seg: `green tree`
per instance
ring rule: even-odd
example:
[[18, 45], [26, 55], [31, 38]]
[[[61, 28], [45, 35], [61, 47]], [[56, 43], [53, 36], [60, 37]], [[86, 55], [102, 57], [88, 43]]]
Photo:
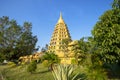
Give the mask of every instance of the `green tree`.
[[103, 62], [112, 63], [118, 63], [120, 60], [120, 6], [119, 8], [120, 4], [120, 0], [114, 0], [113, 5], [113, 9], [111, 10], [106, 11], [99, 19], [99, 20], [94, 27], [94, 29], [92, 31], [93, 38], [94, 40], [93, 39], [94, 44], [94, 48], [96, 52], [94, 52], [98, 55], [99, 59], [103, 61]]
[[10, 20], [9, 17], [4, 16], [0, 18], [0, 59], [3, 60], [3, 59], [10, 60], [17, 59], [21, 56], [30, 54], [34, 51], [37, 40], [37, 37], [32, 35], [31, 28], [32, 30], [32, 26], [31, 23], [25, 22], [24, 22], [23, 26], [18, 25], [18, 23], [14, 20]]
[[75, 54], [75, 56], [77, 64], [84, 63], [84, 62], [86, 58], [86, 55], [91, 52], [90, 51], [91, 46], [90, 43], [87, 39], [83, 37], [84, 38], [79, 39], [81, 40], [75, 41], [74, 42], [72, 46], [72, 50]]

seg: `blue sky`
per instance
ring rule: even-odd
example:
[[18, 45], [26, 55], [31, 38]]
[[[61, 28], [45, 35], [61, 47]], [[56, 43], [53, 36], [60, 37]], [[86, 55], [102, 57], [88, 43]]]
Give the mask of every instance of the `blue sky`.
[[106, 11], [106, 10], [111, 9], [111, 5], [113, 0], [0, 0], [0, 17], [5, 16], [9, 16], [10, 19], [14, 19], [17, 20], [18, 24], [22, 25], [25, 21], [31, 22], [33, 26], [32, 25], [32, 29], [33, 35], [37, 35], [38, 38], [37, 47], [38, 45], [42, 47], [46, 44], [49, 44], [54, 28], [59, 18], [60, 11], [61, 13], [62, 11], [63, 18], [68, 27], [69, 30], [72, 38], [74, 40], [78, 40], [83, 37], [91, 36], [91, 31], [101, 15]]

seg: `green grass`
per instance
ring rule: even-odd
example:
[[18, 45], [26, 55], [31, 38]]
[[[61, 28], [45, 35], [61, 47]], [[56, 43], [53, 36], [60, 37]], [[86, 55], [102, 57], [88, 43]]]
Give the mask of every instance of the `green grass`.
[[7, 79], [4, 80], [53, 80], [54, 79], [51, 71], [48, 71], [48, 68], [43, 66], [40, 64], [38, 64], [37, 67], [36, 73], [35, 71], [33, 74], [27, 72], [27, 65], [22, 66], [18, 66], [10, 68], [8, 65], [4, 65], [0, 66], [0, 74], [2, 72], [3, 77]]
[[[54, 78], [51, 71], [48, 71], [48, 67], [45, 67], [41, 64], [37, 64], [37, 68], [36, 72], [35, 72], [32, 74], [28, 72], [27, 71], [27, 65], [17, 66], [11, 65], [13, 66], [9, 65], [0, 65], [0, 80], [54, 80]], [[97, 78], [99, 77], [97, 76], [101, 77], [99, 78], [104, 77], [103, 72], [99, 71], [101, 69], [95, 70], [96, 69], [92, 70], [89, 68], [88, 69], [88, 65], [86, 66], [78, 66], [77, 68], [77, 65], [74, 73], [76, 73], [74, 74], [80, 73], [79, 77], [82, 78], [84, 79], [82, 80], [98, 80], [98, 79], [92, 79], [95, 75]], [[107, 80], [120, 80], [119, 76], [118, 78], [111, 77], [113, 78]], [[1, 79], [1, 75], [2, 77], [5, 79]], [[104, 80], [103, 79], [99, 79], [100, 80]], [[118, 70], [117, 68], [116, 72]], [[2, 72], [2, 76], [1, 74]]]

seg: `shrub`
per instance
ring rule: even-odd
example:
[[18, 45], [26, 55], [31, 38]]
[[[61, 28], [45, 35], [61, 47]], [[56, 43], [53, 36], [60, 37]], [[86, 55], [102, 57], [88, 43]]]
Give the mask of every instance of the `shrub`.
[[43, 66], [45, 67], [49, 67], [50, 65], [48, 61], [49, 60], [44, 60], [42, 63]]
[[9, 65], [11, 67], [15, 67], [17, 65], [13, 62], [8, 62], [7, 65]]
[[31, 73], [35, 72], [35, 71], [37, 68], [37, 62], [35, 61], [33, 61], [28, 65], [27, 70], [27, 71]]
[[98, 69], [93, 69], [89, 70], [89, 72], [87, 74], [89, 80], [108, 80], [107, 77], [105, 70], [102, 68], [96, 68]]
[[71, 62], [73, 64], [77, 64], [76, 60], [74, 59], [72, 59]]

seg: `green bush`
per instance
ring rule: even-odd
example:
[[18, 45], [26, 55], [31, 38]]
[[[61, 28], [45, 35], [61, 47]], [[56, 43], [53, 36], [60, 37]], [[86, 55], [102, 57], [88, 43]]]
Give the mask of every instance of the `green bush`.
[[6, 64], [10, 66], [8, 67], [15, 67], [17, 65], [13, 62], [9, 62]]
[[76, 60], [74, 59], [72, 59], [71, 62], [73, 64], [77, 64]]
[[43, 66], [46, 67], [50, 66], [50, 62], [49, 64], [48, 60], [44, 60], [42, 63]]
[[28, 65], [27, 70], [27, 71], [31, 73], [35, 72], [35, 71], [37, 68], [37, 62], [35, 61], [33, 61]]
[[[90, 63], [88, 67], [86, 64], [86, 68], [85, 73], [87, 76], [88, 80], [108, 80], [107, 73], [104, 67], [103, 69], [103, 66], [94, 64], [90, 65]], [[84, 67], [85, 67], [85, 66], [84, 65]]]

